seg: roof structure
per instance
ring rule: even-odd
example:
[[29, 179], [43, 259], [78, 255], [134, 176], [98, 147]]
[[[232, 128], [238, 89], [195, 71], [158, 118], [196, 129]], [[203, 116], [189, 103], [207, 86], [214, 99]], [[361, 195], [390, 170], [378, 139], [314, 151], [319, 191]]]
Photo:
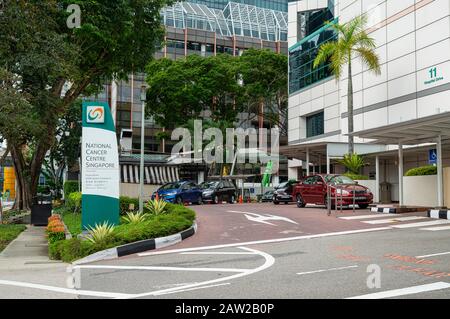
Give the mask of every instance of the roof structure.
[[287, 23], [287, 13], [279, 11], [257, 7], [255, 6], [231, 2], [222, 10], [212, 9], [202, 4], [187, 2], [176, 2], [171, 6], [165, 7], [161, 12], [161, 18], [164, 25], [176, 28], [187, 28], [210, 31], [222, 36], [245, 36], [270, 41], [287, 41], [288, 24]]

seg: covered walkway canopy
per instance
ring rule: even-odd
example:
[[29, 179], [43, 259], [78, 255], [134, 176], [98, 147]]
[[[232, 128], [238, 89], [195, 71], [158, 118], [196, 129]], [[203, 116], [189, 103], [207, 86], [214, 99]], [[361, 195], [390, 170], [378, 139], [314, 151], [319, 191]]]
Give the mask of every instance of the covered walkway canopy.
[[[430, 116], [371, 129], [352, 133], [351, 136], [370, 140], [369, 143], [376, 144], [394, 145], [398, 146], [399, 192], [400, 205], [404, 205], [403, 196], [403, 177], [404, 173], [403, 160], [404, 146], [412, 146], [424, 144], [436, 144], [437, 157], [438, 187], [438, 202], [440, 207], [444, 206], [442, 154], [443, 149], [450, 145], [450, 112], [446, 112]], [[379, 156], [376, 156], [376, 164], [377, 186], [379, 183]]]

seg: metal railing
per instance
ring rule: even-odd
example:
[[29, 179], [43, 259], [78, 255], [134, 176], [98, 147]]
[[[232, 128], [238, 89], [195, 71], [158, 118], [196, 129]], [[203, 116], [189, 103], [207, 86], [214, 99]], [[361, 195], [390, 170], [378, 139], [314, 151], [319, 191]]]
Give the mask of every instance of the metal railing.
[[[332, 186], [335, 188], [335, 195], [336, 196], [332, 197], [331, 190], [331, 185], [327, 183], [327, 212], [328, 216], [331, 216], [332, 208], [332, 203], [333, 199], [335, 202], [334, 209], [335, 207], [335, 214], [337, 214], [339, 210], [342, 214], [343, 210], [343, 187], [339, 185]], [[356, 185], [354, 185], [352, 194], [353, 196], [353, 204], [352, 202], [353, 213], [355, 213], [356, 201]], [[339, 202], [337, 201], [340, 200]]]

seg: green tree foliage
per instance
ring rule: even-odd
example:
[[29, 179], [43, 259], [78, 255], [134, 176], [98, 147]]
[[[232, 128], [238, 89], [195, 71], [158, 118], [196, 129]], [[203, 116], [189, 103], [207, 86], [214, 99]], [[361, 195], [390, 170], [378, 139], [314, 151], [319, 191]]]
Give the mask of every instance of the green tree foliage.
[[265, 116], [273, 120], [274, 125], [278, 125], [282, 122], [279, 110], [286, 110], [287, 102], [287, 57], [268, 50], [258, 50], [250, 49], [240, 57], [235, 57], [225, 54], [208, 57], [194, 55], [174, 61], [167, 59], [163, 59], [151, 62], [146, 69], [149, 88], [147, 92], [147, 116], [155, 119], [157, 123], [167, 128], [182, 126], [190, 119], [203, 119], [208, 118], [215, 122], [236, 123], [238, 113], [246, 112], [257, 116], [262, 102], [266, 107]]
[[[332, 24], [331, 26], [339, 35], [338, 41], [333, 41], [322, 44], [314, 62], [314, 68], [317, 68], [330, 61], [330, 67], [337, 80], [341, 78], [346, 65], [348, 68], [348, 90], [347, 94], [348, 102], [348, 132], [353, 134], [354, 130], [353, 113], [354, 115], [353, 94], [352, 65], [352, 59], [358, 57], [367, 68], [373, 71], [377, 74], [381, 74], [378, 55], [375, 52], [376, 45], [374, 39], [368, 36], [366, 31], [367, 17], [364, 15], [355, 18], [349, 22], [344, 24]], [[354, 140], [353, 136], [349, 136], [349, 153], [354, 154]]]
[[[172, 1], [166, 0], [127, 0], [120, 1], [98, 0], [94, 1], [74, 0], [4, 0], [2, 4], [0, 19], [0, 135], [7, 140], [13, 159], [18, 181], [17, 208], [28, 208], [36, 192], [42, 165], [47, 153], [54, 143], [59, 120], [64, 117], [72, 104], [82, 95], [88, 96], [98, 91], [101, 83], [112, 78], [125, 78], [131, 71], [143, 71], [145, 66], [162, 40], [164, 32], [160, 22], [160, 9]], [[70, 14], [66, 10], [69, 4], [78, 4], [81, 9], [81, 28], [69, 29], [66, 22]]]

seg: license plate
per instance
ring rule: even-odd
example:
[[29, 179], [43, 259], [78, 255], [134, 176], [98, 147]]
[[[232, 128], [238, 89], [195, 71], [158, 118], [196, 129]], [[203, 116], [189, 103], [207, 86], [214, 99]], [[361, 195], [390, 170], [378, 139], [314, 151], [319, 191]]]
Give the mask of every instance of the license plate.
[[365, 200], [368, 198], [364, 197], [357, 197], [354, 199], [359, 200]]

